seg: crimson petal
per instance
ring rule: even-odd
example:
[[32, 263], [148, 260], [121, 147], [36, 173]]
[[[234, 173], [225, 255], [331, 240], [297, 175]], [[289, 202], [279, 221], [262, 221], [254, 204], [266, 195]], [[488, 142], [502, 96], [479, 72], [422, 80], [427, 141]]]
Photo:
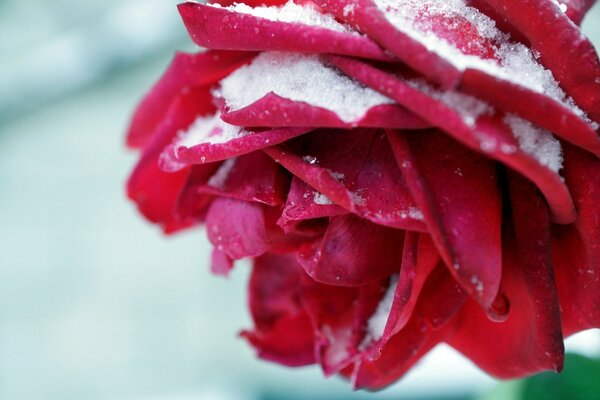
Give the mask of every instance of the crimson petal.
[[[375, 390], [380, 389], [394, 382], [404, 375], [418, 360], [436, 345], [448, 338], [453, 332], [453, 325], [449, 322], [459, 310], [466, 298], [466, 294], [454, 281], [444, 266], [440, 264], [434, 270], [423, 289], [416, 309], [406, 326], [390, 339], [383, 348], [380, 357], [376, 359], [363, 359], [356, 362], [352, 377], [353, 386], [357, 389], [366, 388]], [[429, 303], [445, 306], [440, 309], [426, 306]]]
[[565, 150], [565, 178], [574, 198], [578, 211], [578, 218], [574, 225], [554, 227], [552, 246], [560, 300], [563, 311], [563, 326], [567, 335], [587, 328], [600, 328], [600, 169], [600, 161], [579, 149], [569, 146]]
[[[491, 6], [529, 39], [533, 49], [539, 52], [541, 62], [550, 69], [567, 93], [596, 121], [600, 121], [600, 63], [592, 43], [582, 35], [581, 30], [561, 10], [558, 4], [551, 1], [541, 0], [484, 0]], [[590, 4], [584, 4], [583, 9], [588, 8]], [[531, 23], [533, 17], [537, 23]]]
[[210, 108], [210, 96], [205, 90], [195, 90], [179, 95], [172, 103], [166, 113], [165, 118], [156, 128], [150, 141], [145, 147], [141, 158], [128, 180], [127, 187], [127, 196], [137, 204], [140, 211], [148, 220], [160, 224], [165, 231], [172, 232], [185, 225], [174, 216], [173, 212], [182, 190], [188, 178], [189, 169], [185, 169], [175, 173], [167, 173], [160, 169], [158, 161], [163, 147], [168, 144], [180, 129], [184, 129], [191, 124], [196, 116]]
[[[530, 183], [515, 175], [511, 175], [509, 180], [512, 211], [512, 231], [509, 222], [504, 233], [504, 264], [502, 284], [502, 291], [507, 297], [510, 307], [506, 321], [500, 323], [491, 321], [474, 303], [466, 304], [458, 319], [456, 334], [449, 343], [462, 352], [488, 373], [501, 378], [515, 378], [546, 370], [561, 371], [564, 353], [559, 304], [552, 266], [548, 214], [546, 206], [536, 189]], [[489, 346], [481, 346], [483, 337]]]
[[356, 129], [351, 131], [341, 130], [319, 130], [291, 142], [265, 149], [265, 152], [295, 175], [327, 197], [320, 199], [323, 203], [332, 202], [374, 223], [401, 229], [425, 231], [422, 216], [410, 194], [402, 175], [395, 162], [393, 154], [383, 130]]
[[301, 305], [299, 294], [300, 280], [302, 271], [298, 266], [293, 257], [280, 255], [268, 254], [255, 259], [249, 285], [249, 305], [256, 327], [254, 331], [245, 331], [240, 334], [256, 348], [259, 357], [288, 366], [300, 366], [313, 364], [315, 359], [313, 348], [314, 337], [310, 318]]
[[422, 210], [430, 232], [446, 264], [453, 275], [469, 293], [487, 308], [491, 306], [497, 294], [502, 271], [501, 242], [501, 199], [496, 174], [496, 167], [493, 163], [461, 146], [439, 132], [432, 131], [421, 135], [405, 135], [389, 133], [390, 142], [412, 194]]
[[336, 113], [330, 110], [303, 102], [290, 100], [279, 96], [273, 93], [269, 93], [255, 102], [238, 110], [223, 113], [222, 119], [229, 124], [247, 127], [271, 127], [275, 128], [290, 127], [311, 127], [316, 126], [323, 128], [381, 127], [386, 128], [409, 129], [419, 129], [429, 127], [429, 124], [400, 106], [391, 104], [377, 105], [368, 109], [362, 117], [356, 121], [347, 122], [342, 120]]
[[348, 211], [332, 203], [322, 201], [324, 195], [316, 191], [303, 181], [296, 177], [293, 177], [285, 205], [278, 223], [284, 230], [289, 226], [293, 226], [297, 223], [308, 220], [338, 215], [347, 214]]
[[[300, 21], [296, 22], [275, 21], [240, 12], [219, 7], [190, 2], [178, 5], [179, 12], [192, 39], [197, 45], [213, 49], [253, 51], [276, 51], [306, 53], [311, 54], [325, 53], [340, 54], [379, 60], [390, 61], [394, 59], [367, 37], [351, 32], [343, 32], [325, 28], [317, 25], [308, 25]], [[294, 6], [311, 8], [309, 4], [304, 6], [296, 5]]]
[[466, 96], [451, 91], [451, 99], [458, 96], [459, 102], [467, 105], [466, 112], [459, 109], [456, 101], [451, 104], [447, 104], [420, 90], [401, 78], [382, 71], [368, 64], [346, 58], [336, 56], [328, 59], [336, 66], [362, 83], [384, 93], [408, 109], [439, 128], [473, 150], [484, 153], [488, 157], [502, 162], [525, 176], [536, 184], [545, 196], [551, 208], [553, 220], [558, 223], [572, 223], [575, 219], [575, 212], [573, 203], [568, 190], [561, 177], [533, 154], [528, 153], [520, 148], [513, 129], [506, 124], [500, 116], [487, 116], [485, 109], [477, 110], [486, 105], [476, 104], [471, 105], [475, 111], [469, 109], [469, 104], [478, 100], [459, 96]]
[[388, 228], [369, 222], [350, 214], [351, 215], [331, 217], [326, 233], [321, 240], [302, 246], [298, 253], [298, 260], [305, 270], [315, 281], [331, 285], [348, 286], [361, 286], [389, 275], [400, 270], [404, 231]]
[[246, 201], [254, 201], [273, 206], [283, 204], [290, 182], [289, 174], [270, 158], [261, 152], [256, 152], [224, 161], [206, 183], [197, 189], [198, 192], [235, 198]]
[[161, 78], [146, 95], [137, 107], [133, 115], [127, 135], [127, 144], [131, 147], [138, 148], [146, 145], [154, 131], [162, 121], [168, 119], [166, 114], [171, 103], [180, 95], [191, 88], [210, 86], [252, 58], [253, 54], [241, 52], [227, 51], [210, 51], [203, 53], [192, 54], [184, 53], [177, 53], [169, 66]]
[[345, 367], [355, 358], [359, 351], [359, 344], [364, 334], [364, 327], [368, 318], [374, 311], [385, 289], [387, 279], [376, 281], [368, 285], [352, 288], [320, 284], [308, 277], [304, 277], [302, 285], [302, 294], [303, 304], [313, 323], [315, 331], [315, 351], [318, 363], [320, 363], [326, 375], [331, 375], [338, 372]]

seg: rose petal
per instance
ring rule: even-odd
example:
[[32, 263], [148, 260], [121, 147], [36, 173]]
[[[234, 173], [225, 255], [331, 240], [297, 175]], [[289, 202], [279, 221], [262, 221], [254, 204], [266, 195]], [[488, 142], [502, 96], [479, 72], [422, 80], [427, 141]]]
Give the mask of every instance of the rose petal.
[[[422, 291], [417, 308], [406, 326], [390, 339], [382, 349], [381, 356], [374, 360], [363, 359], [357, 362], [352, 376], [352, 382], [355, 389], [367, 388], [373, 390], [378, 390], [394, 382], [404, 375], [418, 360], [436, 345], [451, 335], [454, 326], [447, 324], [465, 302], [466, 295], [453, 280], [445, 267], [441, 263], [434, 271]], [[435, 308], [425, 306], [430, 302], [437, 304], [443, 304], [445, 313], [441, 313]], [[427, 314], [434, 309], [435, 315]], [[436, 325], [431, 325], [436, 318]]]
[[[414, 69], [445, 88], [459, 88], [475, 95], [481, 96], [494, 105], [528, 118], [537, 123], [543, 122], [554, 129], [568, 140], [577, 140], [582, 137], [595, 146], [590, 149], [600, 156], [600, 139], [582, 118], [582, 112], [576, 105], [571, 103], [552, 76], [537, 60], [531, 50], [521, 43], [513, 42], [502, 32], [497, 30], [493, 21], [475, 8], [467, 6], [466, 2], [450, 2], [442, 8], [439, 3], [403, 1], [396, 3], [383, 0], [319, 0], [317, 3], [343, 20], [357, 27]], [[552, 112], [560, 112], [548, 121], [535, 113], [539, 109], [528, 106], [543, 100], [542, 109], [548, 109], [541, 114], [552, 116]], [[598, 98], [599, 89], [584, 90], [587, 97], [575, 98], [578, 102], [590, 102], [590, 98]], [[568, 58], [574, 60], [584, 57], [591, 58], [596, 56], [590, 44], [591, 51], [579, 52]], [[510, 103], [494, 96], [504, 91], [521, 101]], [[598, 76], [600, 69], [596, 69], [596, 75], [589, 74], [577, 84], [592, 82]], [[525, 20], [525, 25], [529, 27], [532, 16], [537, 14], [531, 13]], [[521, 16], [519, 2], [514, 2], [516, 12]], [[579, 33], [579, 29], [563, 15], [564, 19]], [[565, 41], [557, 49], [573, 46]], [[577, 133], [570, 133], [571, 126], [577, 127]], [[398, 11], [386, 11], [390, 7], [398, 7]], [[344, 12], [348, 7], [353, 7], [353, 13]], [[548, 31], [543, 38], [553, 37]], [[564, 58], [563, 51], [558, 51], [559, 57]], [[572, 77], [571, 68], [565, 75]], [[563, 83], [562, 77], [557, 76], [558, 80]], [[584, 107], [590, 114], [594, 111]]]
[[[584, 37], [580, 29], [561, 10], [558, 4], [551, 1], [541, 0], [484, 0], [491, 6], [529, 39], [532, 48], [539, 53], [541, 62], [550, 69], [563, 88], [592, 119], [600, 122], [600, 63], [592, 43]], [[537, 23], [531, 23], [533, 17]], [[584, 8], [589, 7], [589, 2]]]
[[485, 104], [477, 103], [477, 99], [452, 91], [445, 102], [435, 97], [444, 96], [444, 93], [432, 94], [421, 91], [426, 87], [421, 83], [416, 85], [364, 63], [346, 58], [332, 57], [330, 61], [349, 75], [366, 85], [380, 91], [439, 128], [473, 150], [484, 153], [487, 157], [500, 161], [522, 174], [535, 183], [545, 196], [550, 205], [554, 221], [558, 223], [572, 223], [575, 218], [574, 206], [567, 188], [561, 178], [553, 169], [543, 163], [545, 160], [520, 148], [513, 129], [505, 123], [507, 116], [490, 116]]
[[303, 279], [302, 290], [303, 305], [310, 316], [315, 330], [315, 352], [317, 356], [317, 362], [322, 366], [324, 373], [328, 376], [338, 372], [349, 364], [358, 352], [358, 346], [364, 334], [364, 324], [377, 305], [380, 298], [385, 291], [386, 280], [373, 282], [372, 284], [354, 288], [343, 287], [320, 284], [307, 277]]
[[502, 210], [501, 197], [496, 176], [496, 168], [495, 164], [459, 145], [450, 138], [438, 132], [432, 131], [422, 135], [404, 135], [393, 133], [388, 134], [393, 150], [413, 196], [422, 210], [431, 235], [441, 255], [452, 274], [470, 294], [487, 308], [491, 306], [497, 294], [501, 276], [502, 266], [501, 220]]
[[348, 286], [361, 286], [387, 276], [400, 269], [401, 261], [401, 248], [404, 236], [404, 231], [388, 228], [368, 222], [353, 215], [331, 217], [326, 233], [322, 239], [301, 247], [298, 256], [298, 260], [305, 270], [315, 281], [331, 285]]
[[565, 151], [565, 178], [574, 198], [578, 211], [578, 218], [575, 224], [567, 226], [553, 226], [552, 244], [553, 256], [560, 299], [563, 312], [563, 325], [566, 336], [584, 329], [600, 327], [600, 168], [600, 160], [572, 146], [566, 146]]
[[[305, 128], [289, 128], [255, 131], [250, 131], [232, 126], [221, 121], [217, 114], [210, 119], [204, 119], [196, 120], [193, 127], [181, 136], [185, 143], [175, 142], [164, 149], [162, 156], [162, 168], [168, 170], [177, 170], [191, 164], [205, 164], [240, 156], [271, 146], [281, 143], [303, 134], [312, 130]], [[203, 130], [208, 130], [208, 136], [203, 135], [195, 141], [185, 137], [195, 134], [194, 129]], [[227, 129], [235, 130], [232, 137], [228, 136], [223, 137], [222, 132]]]
[[[510, 175], [510, 190], [513, 228], [508, 225], [503, 237], [504, 247], [504, 263], [502, 289], [511, 304], [507, 320], [501, 323], [490, 321], [475, 304], [470, 303], [465, 306], [459, 317], [457, 331], [450, 344], [462, 352], [480, 367], [495, 376], [502, 378], [515, 378], [546, 370], [560, 371], [562, 367], [564, 349], [561, 331], [560, 310], [552, 266], [548, 214], [545, 203], [535, 188], [529, 183], [516, 175]], [[489, 346], [481, 346], [483, 337]]]
[[[171, 103], [181, 94], [191, 88], [210, 86], [252, 58], [253, 54], [241, 52], [225, 51], [210, 51], [196, 54], [177, 53], [169, 66], [161, 78], [146, 95], [137, 107], [133, 115], [127, 135], [127, 145], [136, 148], [145, 146], [150, 139], [151, 135], [160, 124], [168, 118], [166, 114]], [[214, 109], [211, 102], [207, 102], [210, 107], [201, 114], [206, 114]]]
[[244, 331], [241, 335], [245, 338], [256, 348], [259, 357], [288, 366], [299, 366], [313, 364], [315, 360], [313, 348], [314, 337], [311, 322], [300, 302], [299, 289], [301, 269], [292, 257], [280, 255], [268, 254], [255, 259], [249, 285], [249, 305], [256, 327], [254, 331]]
[[270, 93], [251, 104], [238, 110], [223, 113], [222, 119], [229, 124], [247, 127], [271, 127], [275, 128], [294, 127], [346, 128], [363, 127], [375, 127], [405, 129], [421, 129], [431, 126], [420, 118], [397, 105], [387, 104], [377, 105], [367, 110], [359, 120], [350, 122], [345, 122], [334, 112], [325, 108], [314, 106], [304, 102], [295, 101], [284, 98], [272, 93]]
[[224, 161], [219, 168], [203, 186], [197, 188], [198, 192], [235, 198], [246, 201], [254, 201], [272, 206], [283, 205], [290, 183], [290, 175], [270, 158], [261, 152], [254, 152], [246, 155]]
[[206, 217], [207, 233], [209, 239], [216, 248], [235, 261], [245, 257], [254, 257], [262, 255], [269, 249], [271, 242], [268, 237], [263, 206], [257, 203], [247, 202], [231, 198], [220, 197], [213, 200]]
[[[179, 12], [192, 39], [197, 45], [213, 49], [253, 51], [276, 51], [306, 53], [312, 54], [325, 53], [340, 54], [379, 60], [390, 61], [394, 59], [367, 37], [350, 31], [338, 31], [317, 25], [309, 25], [303, 22], [301, 18], [294, 22], [275, 21], [241, 12], [236, 12], [236, 8], [229, 9], [189, 2], [178, 5]], [[303, 6], [291, 3], [298, 14], [304, 7], [308, 10], [314, 9], [309, 3]], [[289, 3], [282, 7], [291, 7]]]
[[278, 223], [284, 230], [289, 226], [295, 226], [299, 222], [314, 219], [335, 216], [349, 213], [348, 211], [330, 202], [326, 196], [318, 192], [297, 177], [293, 177], [285, 205]]
[[165, 115], [165, 119], [157, 126], [145, 148], [141, 158], [128, 180], [127, 187], [127, 194], [137, 205], [141, 213], [150, 221], [161, 225], [165, 231], [172, 232], [188, 224], [184, 221], [179, 220], [173, 212], [181, 192], [188, 178], [189, 170], [185, 169], [175, 173], [168, 173], [161, 170], [158, 162], [159, 156], [164, 146], [169, 143], [180, 129], [184, 129], [191, 124], [198, 113], [205, 112], [210, 105], [208, 92], [201, 90], [195, 90], [178, 95], [170, 106]]
[[398, 167], [395, 163], [394, 157], [384, 132], [380, 130], [356, 129], [351, 131], [343, 130], [319, 130], [291, 142], [265, 149], [266, 153], [295, 175], [324, 195], [332, 202], [372, 222], [394, 228], [424, 231], [422, 216], [410, 194]]
[[220, 251], [216, 248], [213, 248], [211, 256], [211, 272], [217, 275], [221, 275], [227, 277], [229, 273], [233, 268], [234, 264], [233, 265], [233, 260], [224, 253]]

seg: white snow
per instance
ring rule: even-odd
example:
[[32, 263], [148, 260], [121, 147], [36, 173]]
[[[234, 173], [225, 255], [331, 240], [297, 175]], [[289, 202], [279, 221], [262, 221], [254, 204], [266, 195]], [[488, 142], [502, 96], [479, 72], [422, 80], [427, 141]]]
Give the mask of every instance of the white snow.
[[370, 341], [375, 341], [380, 339], [383, 335], [391, 309], [393, 304], [394, 296], [398, 283], [398, 275], [394, 274], [390, 279], [389, 287], [383, 297], [380, 301], [376, 310], [368, 321], [366, 338]]
[[313, 202], [320, 205], [328, 205], [333, 204], [332, 200], [327, 196], [319, 192], [315, 191], [313, 193]]
[[[313, 7], [308, 4], [304, 5], [295, 4], [292, 0], [279, 7], [275, 6], [267, 6], [251, 7], [242, 3], [238, 3], [224, 8], [230, 11], [246, 14], [274, 21], [289, 23], [299, 23], [315, 27], [346, 33], [359, 34], [348, 26], [337, 21], [332, 15], [320, 13]], [[219, 4], [209, 4], [211, 7], [222, 8]]]
[[219, 189], [223, 189], [226, 182], [230, 173], [236, 164], [237, 158], [232, 158], [224, 161], [222, 165], [219, 168], [214, 175], [212, 175], [208, 181], [208, 185]]
[[[399, 30], [421, 43], [429, 50], [441, 56], [460, 70], [471, 68], [482, 70], [494, 76], [505, 79], [534, 91], [544, 94], [558, 101], [589, 122], [583, 111], [561, 89], [550, 71], [546, 70], [537, 60], [531, 49], [520, 43], [511, 41], [510, 36], [497, 29], [495, 22], [475, 8], [468, 6], [465, 0], [374, 0], [376, 4], [390, 22]], [[487, 40], [492, 44], [496, 59], [485, 59], [478, 56], [466, 54], [447, 40], [433, 33], [432, 18], [441, 16], [451, 21], [467, 20], [476, 28], [482, 39], [481, 44], [474, 41], [468, 45], [483, 50]], [[455, 23], [449, 27], [454, 30], [462, 28]], [[441, 23], [438, 18], [435, 23]]]
[[475, 125], [477, 118], [483, 115], [489, 115], [494, 113], [494, 108], [487, 103], [475, 97], [455, 91], [439, 91], [422, 79], [415, 79], [406, 82], [411, 86], [429, 95], [443, 103], [460, 114], [464, 123], [471, 127]]
[[215, 96], [224, 98], [227, 106], [231, 110], [237, 110], [253, 103], [269, 93], [273, 93], [281, 97], [294, 101], [303, 102], [330, 110], [337, 114], [341, 120], [350, 123], [360, 120], [369, 109], [377, 105], [394, 103], [392, 100], [369, 88], [363, 86], [335, 69], [324, 64], [317, 56], [275, 52], [263, 52], [253, 60], [252, 64], [241, 67], [220, 82], [220, 88], [213, 92]]
[[546, 166], [554, 172], [558, 172], [562, 167], [563, 159], [562, 148], [560, 142], [549, 132], [537, 127], [525, 120], [514, 115], [509, 114], [504, 117], [504, 121], [512, 130], [519, 143], [519, 147], [525, 152], [536, 158], [542, 165]]
[[228, 124], [221, 120], [219, 112], [217, 114], [209, 116], [200, 116], [192, 123], [188, 129], [179, 132], [174, 144], [176, 150], [180, 147], [192, 147], [196, 145], [205, 143], [216, 144], [223, 143], [236, 138], [244, 136], [247, 132], [244, 132], [242, 128]]

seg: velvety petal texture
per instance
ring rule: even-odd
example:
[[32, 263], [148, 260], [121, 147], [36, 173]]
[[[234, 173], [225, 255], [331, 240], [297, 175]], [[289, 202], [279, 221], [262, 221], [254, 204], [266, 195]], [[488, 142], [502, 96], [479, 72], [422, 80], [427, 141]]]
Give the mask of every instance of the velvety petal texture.
[[437, 344], [448, 343], [489, 374], [504, 379], [563, 369], [564, 338], [583, 329], [600, 328], [600, 66], [595, 48], [582, 34], [579, 26], [594, 0], [301, 0], [234, 3], [226, 0], [204, 4], [188, 1], [177, 7], [193, 42], [208, 49], [194, 54], [180, 53], [134, 111], [126, 141], [141, 154], [128, 182], [127, 194], [145, 217], [168, 233], [202, 224], [214, 249], [206, 261], [213, 273], [227, 277], [239, 259], [251, 259], [248, 301], [254, 326], [240, 333], [260, 358], [291, 367], [318, 364], [326, 376], [340, 374], [356, 388], [377, 390], [397, 381]]

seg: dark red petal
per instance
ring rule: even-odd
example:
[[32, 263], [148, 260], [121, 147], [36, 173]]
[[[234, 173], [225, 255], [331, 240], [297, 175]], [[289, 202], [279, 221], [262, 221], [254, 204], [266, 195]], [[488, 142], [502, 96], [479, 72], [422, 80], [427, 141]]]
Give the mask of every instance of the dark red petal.
[[425, 234], [421, 234], [414, 232], [407, 232], [405, 238], [402, 264], [391, 310], [382, 338], [386, 340], [400, 331], [407, 323], [415, 307], [420, 294], [427, 279], [436, 266], [439, 264], [440, 257], [430, 236]]
[[473, 150], [483, 153], [488, 157], [500, 161], [525, 176], [536, 184], [545, 196], [551, 208], [553, 220], [558, 223], [572, 223], [575, 218], [574, 206], [567, 188], [559, 175], [529, 154], [520, 149], [512, 131], [502, 120], [500, 115], [492, 116], [482, 115], [471, 124], [467, 124], [458, 110], [409, 85], [405, 80], [380, 70], [368, 64], [346, 58], [336, 56], [328, 59], [335, 65], [350, 76], [364, 84], [383, 93], [439, 128]]
[[590, 328], [600, 328], [600, 161], [579, 149], [569, 146], [565, 146], [565, 178], [574, 198], [578, 212], [578, 218], [575, 224], [567, 226], [554, 226], [552, 246], [560, 300], [563, 313], [563, 325], [566, 335]]
[[[562, 104], [542, 94], [534, 92], [507, 81], [495, 78], [479, 70], [473, 69], [467, 69], [464, 73], [460, 86], [460, 90], [478, 97], [507, 112], [513, 113], [532, 122], [537, 125], [554, 133], [558, 136], [600, 157], [600, 138], [595, 130], [579, 116]], [[531, 104], [537, 105], [533, 108]]]
[[320, 284], [306, 276], [302, 285], [302, 297], [304, 306], [312, 321], [315, 331], [315, 352], [325, 374], [330, 375], [338, 372], [349, 364], [357, 354], [359, 345], [364, 333], [364, 327], [368, 318], [374, 311], [385, 290], [387, 279], [376, 281], [368, 285], [354, 288], [343, 287]]
[[546, 370], [561, 371], [564, 351], [559, 305], [552, 264], [547, 206], [535, 188], [528, 182], [517, 176], [510, 174], [510, 193], [512, 209], [512, 226], [507, 222], [503, 237], [504, 251], [504, 266], [501, 290], [509, 301], [508, 318], [503, 322], [494, 322], [487, 318], [484, 312], [474, 303], [467, 304], [460, 315], [456, 334], [449, 343], [462, 352], [488, 373], [501, 378], [515, 378]]
[[[229, 51], [210, 51], [196, 54], [177, 53], [168, 68], [160, 79], [145, 96], [137, 107], [133, 115], [127, 135], [127, 145], [134, 148], [146, 146], [150, 137], [158, 126], [167, 118], [166, 114], [171, 103], [175, 100], [177, 96], [192, 88], [212, 85], [252, 58], [254, 54]], [[208, 113], [214, 110], [212, 103], [208, 102], [209, 107], [201, 115]]]
[[249, 285], [249, 306], [256, 327], [254, 331], [245, 331], [241, 333], [257, 350], [259, 357], [288, 366], [300, 366], [315, 363], [315, 358], [313, 348], [314, 339], [311, 321], [302, 306], [299, 295], [300, 275], [302, 271], [292, 256], [267, 254], [255, 259]]
[[229, 124], [247, 127], [271, 127], [275, 128], [288, 127], [352, 128], [357, 127], [376, 127], [404, 129], [419, 129], [429, 127], [430, 125], [404, 108], [397, 105], [388, 104], [378, 105], [371, 108], [357, 121], [345, 122], [333, 111], [318, 106], [314, 106], [304, 102], [290, 100], [279, 96], [274, 93], [270, 93], [250, 105], [234, 111], [224, 113], [221, 118]]
[[502, 266], [501, 222], [502, 208], [501, 199], [496, 174], [496, 165], [490, 161], [460, 145], [440, 132], [430, 131], [423, 134], [411, 134], [389, 133], [389, 138], [396, 157], [413, 196], [423, 212], [430, 233], [443, 259], [453, 275], [469, 293], [487, 308], [491, 306], [497, 294], [501, 276]]
[[197, 192], [235, 198], [246, 201], [254, 201], [272, 206], [283, 204], [290, 184], [290, 175], [270, 158], [261, 152], [254, 152], [243, 156], [226, 160], [204, 185], [197, 188]]
[[295, 175], [326, 196], [323, 202], [330, 201], [374, 223], [396, 228], [425, 231], [422, 216], [410, 194], [398, 167], [384, 132], [380, 130], [357, 129], [352, 131], [344, 130], [319, 130], [304, 136], [292, 142], [266, 149], [265, 152]]
[[296, 177], [293, 177], [285, 205], [278, 223], [281, 226], [285, 229], [289, 225], [294, 226], [296, 223], [307, 220], [346, 214], [348, 211], [334, 204], [320, 204], [314, 200], [319, 201], [323, 195], [315, 190], [303, 181]]
[[212, 244], [220, 251], [235, 260], [247, 257], [255, 257], [263, 254], [269, 249], [271, 242], [268, 236], [263, 206], [257, 203], [247, 202], [231, 198], [220, 197], [213, 200], [206, 217], [207, 235]]
[[174, 210], [174, 214], [179, 221], [186, 221], [191, 225], [204, 221], [209, 205], [213, 198], [212, 195], [202, 192], [201, 188], [205, 186], [214, 173], [219, 169], [220, 163], [193, 166], [188, 170], [190, 171], [187, 179], [176, 202]]
[[[359, 28], [414, 69], [445, 88], [457, 88], [480, 97], [503, 110], [515, 113], [553, 131], [568, 140], [589, 150], [600, 156], [600, 140], [592, 128], [563, 102], [559, 95], [554, 95], [550, 88], [539, 92], [520, 83], [514, 83], [507, 78], [489, 71], [487, 67], [455, 67], [450, 63], [451, 57], [440, 51], [431, 50], [426, 40], [410, 34], [410, 27], [404, 31], [390, 23], [372, 0], [318, 0], [320, 5]], [[415, 16], [432, 27], [428, 34], [465, 55], [474, 56], [481, 60], [501, 58], [505, 55], [493, 40], [480, 34], [476, 24], [461, 15], [444, 15], [433, 11], [431, 15], [424, 14]], [[594, 110], [584, 107], [584, 101], [593, 102], [600, 108], [600, 87], [588, 84], [600, 76], [596, 54], [592, 46], [585, 44], [585, 51], [571, 51], [572, 57], [564, 56], [563, 48], [575, 48], [573, 36], [575, 31], [580, 36], [579, 29], [563, 15], [563, 19], [573, 31], [569, 33], [571, 40], [561, 40], [561, 45], [554, 50], [559, 59], [577, 60], [583, 57], [584, 63], [591, 64], [591, 58], [595, 59], [594, 67], [589, 66], [587, 75], [581, 77], [577, 84], [586, 86], [580, 98], [572, 94], [576, 101], [593, 117]], [[573, 79], [572, 71], [582, 70], [569, 60], [565, 75]], [[537, 16], [533, 12], [523, 19], [528, 26], [537, 25], [529, 22]], [[544, 38], [554, 43], [558, 42], [548, 39], [562, 31], [556, 30], [553, 35], [546, 31]], [[344, 8], [355, 4], [353, 13], [343, 13]], [[521, 74], [511, 71], [512, 79], [519, 79]], [[516, 13], [520, 13], [519, 1], [514, 1]], [[428, 3], [424, 2], [420, 11], [426, 11]], [[547, 49], [539, 49], [543, 59]], [[523, 67], [522, 74], [529, 74], [527, 67]], [[529, 106], [541, 102], [541, 108]], [[492, 3], [503, 4], [503, 1], [493, 0]], [[563, 77], [555, 75], [562, 84]], [[513, 101], [505, 100], [508, 95]], [[531, 57], [532, 62], [538, 62]]]
[[428, 50], [426, 46], [393, 26], [375, 4], [372, 0], [316, 0], [315, 3], [341, 20], [357, 28], [368, 36], [387, 49], [405, 63], [431, 80], [439, 83], [445, 87], [455, 87], [460, 79], [460, 71], [450, 63], [435, 53]]
[[185, 169], [175, 173], [167, 173], [160, 169], [158, 160], [164, 146], [168, 144], [180, 129], [184, 129], [192, 123], [198, 114], [206, 111], [210, 103], [210, 95], [204, 90], [193, 90], [177, 96], [166, 113], [164, 118], [154, 131], [150, 141], [146, 146], [140, 160], [129, 178], [127, 185], [127, 196], [136, 203], [141, 213], [150, 221], [159, 224], [167, 231], [173, 231], [185, 224], [174, 216], [175, 206], [189, 174], [189, 170]]
[[[364, 359], [357, 362], [352, 376], [353, 386], [357, 388], [380, 389], [398, 380], [424, 355], [436, 345], [445, 340], [453, 332], [453, 325], [450, 321], [464, 303], [466, 295], [454, 281], [444, 266], [440, 263], [431, 275], [422, 291], [417, 307], [407, 325], [390, 339], [381, 350], [381, 356], [374, 360]], [[443, 307], [428, 307], [429, 302], [435, 305], [443, 305]]]
[[213, 49], [253, 51], [278, 51], [314, 54], [323, 53], [340, 54], [379, 60], [390, 61], [394, 59], [367, 37], [351, 33], [341, 32], [301, 23], [274, 21], [226, 9], [186, 1], [178, 6], [179, 12], [193, 41], [200, 46]]
[[323, 238], [319, 241], [303, 246], [298, 253], [298, 260], [305, 270], [315, 281], [331, 285], [350, 286], [361, 286], [394, 273], [400, 269], [404, 231], [384, 227], [364, 220], [353, 215], [331, 217], [327, 230]]
[[[540, 60], [546, 67], [550, 69], [563, 88], [592, 119], [600, 122], [600, 63], [593, 45], [582, 33], [580, 29], [560, 10], [559, 5], [551, 1], [543, 0], [484, 0], [491, 6], [529, 39], [532, 48], [540, 54]], [[583, 5], [584, 10], [590, 5]]]

